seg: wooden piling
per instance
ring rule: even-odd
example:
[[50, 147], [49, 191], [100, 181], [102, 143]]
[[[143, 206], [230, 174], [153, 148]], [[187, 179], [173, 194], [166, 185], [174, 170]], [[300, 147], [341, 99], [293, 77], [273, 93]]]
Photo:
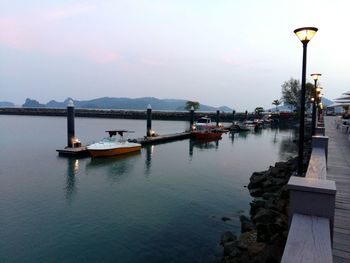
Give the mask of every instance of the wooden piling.
[[151, 137], [152, 133], [151, 135], [152, 127], [152, 108], [150, 104], [149, 104], [147, 108], [147, 130], [146, 135], [147, 137]]
[[67, 147], [73, 147], [73, 142], [75, 135], [75, 120], [74, 122], [75, 116], [75, 112], [74, 105], [72, 100], [71, 99], [68, 103], [67, 108]]

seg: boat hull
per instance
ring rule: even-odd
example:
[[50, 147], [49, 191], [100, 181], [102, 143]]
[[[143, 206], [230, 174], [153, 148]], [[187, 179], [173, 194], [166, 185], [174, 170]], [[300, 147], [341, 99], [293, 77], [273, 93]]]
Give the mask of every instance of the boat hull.
[[202, 140], [217, 139], [221, 139], [222, 135], [222, 133], [220, 132], [192, 132], [192, 134], [195, 139]]
[[128, 153], [133, 152], [139, 151], [141, 148], [141, 146], [133, 146], [131, 147], [120, 147], [113, 149], [88, 149], [89, 154], [93, 157], [104, 157], [120, 155]]

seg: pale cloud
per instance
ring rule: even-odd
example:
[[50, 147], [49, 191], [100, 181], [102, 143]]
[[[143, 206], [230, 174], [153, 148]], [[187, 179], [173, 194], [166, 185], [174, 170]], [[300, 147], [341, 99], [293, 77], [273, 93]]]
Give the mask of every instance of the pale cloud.
[[97, 63], [108, 63], [119, 59], [120, 53], [101, 47], [95, 46], [94, 43], [88, 43], [77, 35], [68, 32], [62, 31], [58, 22], [63, 22], [65, 18], [82, 15], [86, 15], [92, 12], [96, 7], [92, 5], [84, 5], [80, 4], [60, 8], [50, 9], [28, 13], [24, 15], [0, 17], [0, 44], [16, 49], [28, 52], [38, 52], [56, 56], [59, 55], [81, 57]]
[[101, 50], [95, 49], [97, 50], [91, 50], [87, 52], [87, 56], [90, 60], [95, 62], [99, 64], [104, 64], [111, 63], [117, 61], [121, 59], [121, 55], [119, 53], [112, 51], [105, 50]]
[[86, 14], [90, 13], [96, 9], [96, 5], [91, 5], [75, 4], [77, 5], [68, 6], [51, 10], [48, 10], [42, 14], [44, 19], [49, 21], [51, 20], [55, 20], [62, 19], [68, 17], [84, 14]]
[[142, 58], [141, 61], [142, 64], [153, 66], [161, 66], [165, 64], [164, 61], [158, 59], [150, 58]]

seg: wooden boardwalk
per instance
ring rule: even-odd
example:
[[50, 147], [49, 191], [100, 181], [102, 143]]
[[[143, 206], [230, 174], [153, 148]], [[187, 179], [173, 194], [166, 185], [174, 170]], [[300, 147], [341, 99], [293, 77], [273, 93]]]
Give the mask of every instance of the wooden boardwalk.
[[335, 181], [337, 189], [334, 231], [333, 248], [333, 258], [335, 263], [350, 262], [350, 141], [348, 138], [348, 134], [336, 128], [334, 121], [334, 117], [325, 117], [325, 122], [326, 134], [329, 138], [328, 159], [327, 179]]

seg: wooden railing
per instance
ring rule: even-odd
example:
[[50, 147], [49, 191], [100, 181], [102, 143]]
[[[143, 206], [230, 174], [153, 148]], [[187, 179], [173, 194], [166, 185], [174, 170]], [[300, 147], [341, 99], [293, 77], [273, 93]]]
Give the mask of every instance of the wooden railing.
[[336, 186], [334, 181], [326, 180], [327, 170], [328, 139], [325, 135], [324, 127], [316, 127], [317, 136], [313, 136], [312, 141], [312, 152], [305, 177], [292, 176], [288, 183], [288, 187], [290, 195], [289, 214], [289, 231], [287, 241], [281, 262], [285, 263], [294, 262], [333, 262], [332, 255], [332, 245], [335, 205]]

